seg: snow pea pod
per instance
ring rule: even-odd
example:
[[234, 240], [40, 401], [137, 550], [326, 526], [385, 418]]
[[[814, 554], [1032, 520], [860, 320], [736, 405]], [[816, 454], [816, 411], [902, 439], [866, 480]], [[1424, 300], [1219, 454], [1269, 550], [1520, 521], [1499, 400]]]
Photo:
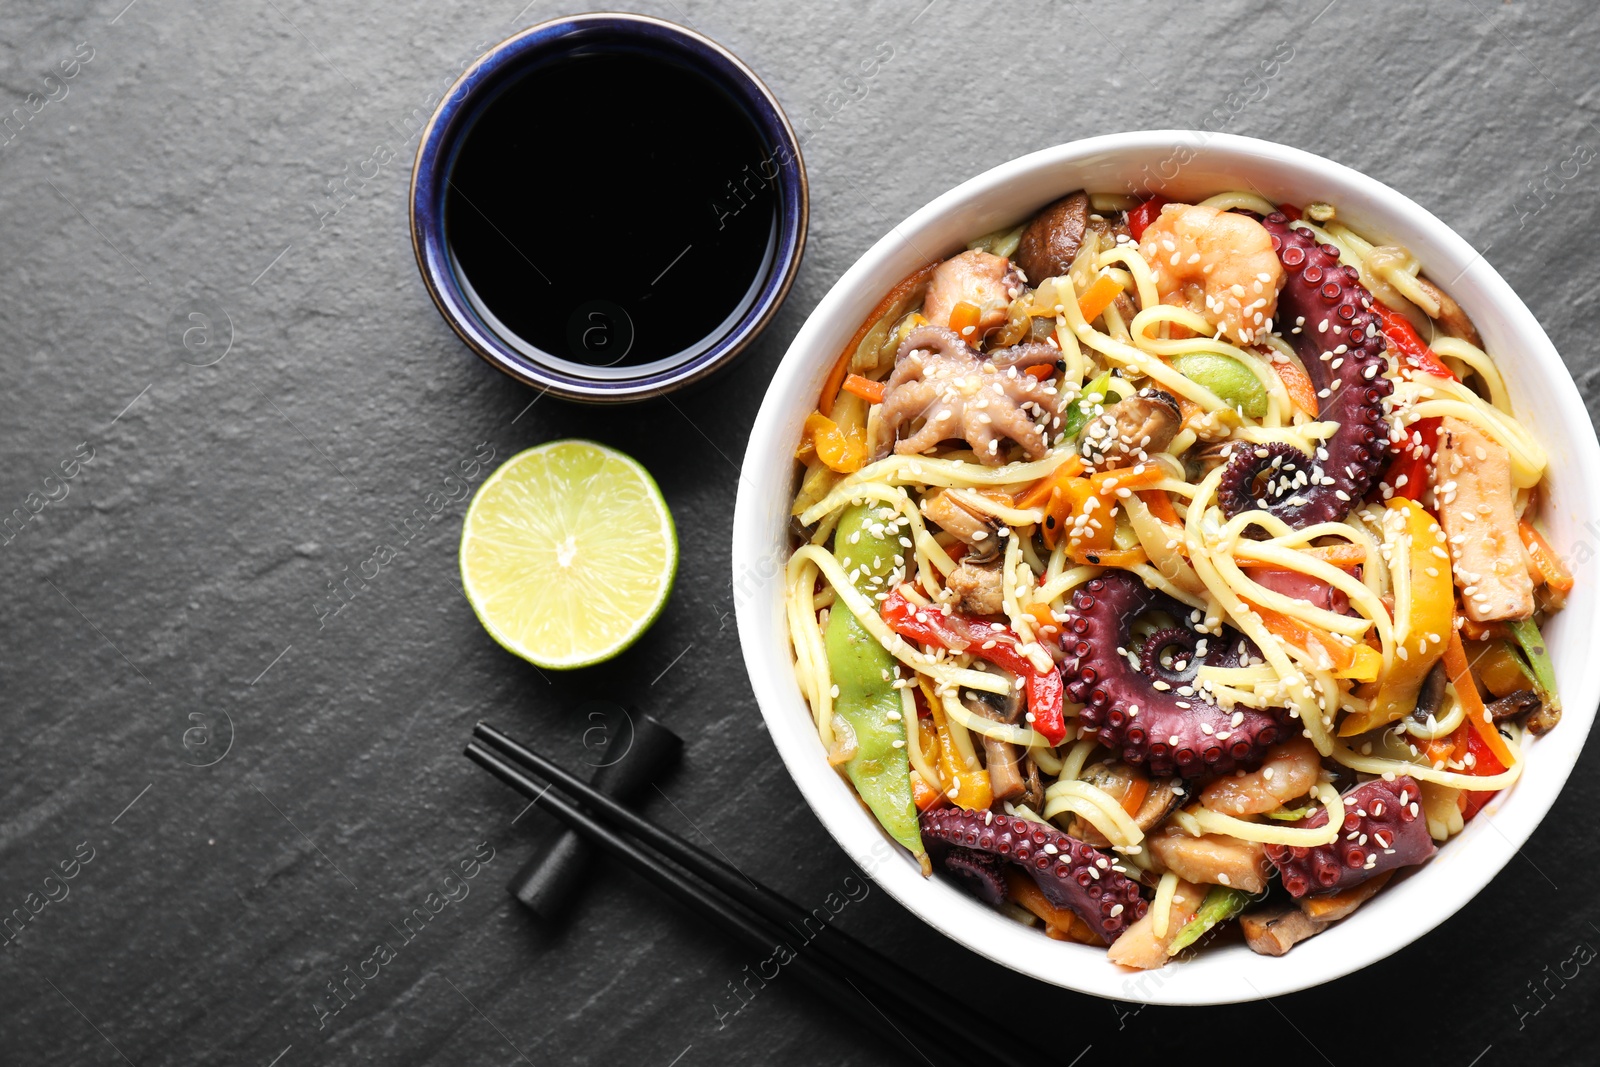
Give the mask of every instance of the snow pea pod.
[[[894, 687], [896, 660], [840, 601], [830, 612], [824, 637], [828, 661], [835, 690], [833, 728], [845, 748], [854, 750], [843, 766], [857, 792], [894, 839], [918, 855], [924, 851], [913, 797], [900, 692]], [[883, 591], [902, 562], [903, 549], [899, 541], [904, 525], [891, 507], [876, 503], [855, 506], [845, 511], [835, 531], [835, 555], [857, 589], [870, 598]]]

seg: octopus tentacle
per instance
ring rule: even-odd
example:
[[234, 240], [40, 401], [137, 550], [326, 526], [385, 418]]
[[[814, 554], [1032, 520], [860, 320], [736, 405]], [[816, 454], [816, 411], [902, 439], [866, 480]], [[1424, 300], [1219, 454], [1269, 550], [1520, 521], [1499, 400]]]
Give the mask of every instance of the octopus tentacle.
[[[1266, 845], [1267, 856], [1280, 872], [1284, 887], [1295, 897], [1346, 890], [1390, 869], [1422, 863], [1436, 850], [1420, 810], [1421, 789], [1415, 779], [1403, 775], [1392, 782], [1377, 779], [1361, 784], [1342, 796], [1346, 814], [1338, 840], [1328, 845], [1312, 848]], [[1293, 825], [1311, 828], [1327, 825], [1327, 809], [1320, 809]]]
[[1137, 883], [1115, 870], [1109, 857], [1080, 840], [1050, 826], [1019, 817], [947, 807], [922, 813], [921, 830], [927, 840], [984, 853], [1018, 865], [1033, 878], [1047, 898], [1059, 907], [1069, 908], [1109, 943], [1115, 941], [1129, 925], [1143, 916], [1147, 908]]
[[[1133, 644], [1131, 626], [1141, 615], [1164, 610], [1181, 622], [1190, 618], [1191, 608], [1147, 586], [1136, 576], [1112, 570], [1079, 588], [1063, 622], [1065, 657], [1060, 666], [1068, 698], [1084, 704], [1078, 721], [1129, 764], [1147, 764], [1151, 775], [1193, 778], [1255, 767], [1285, 731], [1275, 716], [1253, 709], [1223, 710], [1202, 690], [1190, 684], [1199, 666], [1234, 666], [1248, 653], [1248, 642], [1230, 630], [1221, 638], [1183, 629], [1160, 631], [1146, 642], [1144, 663], [1136, 670], [1125, 653]], [[1178, 645], [1192, 650], [1182, 670], [1160, 666], [1159, 659], [1163, 652]]]
[[997, 906], [1005, 899], [1006, 888], [998, 860], [991, 854], [963, 847], [952, 847], [943, 859], [944, 867], [959, 877], [977, 897], [992, 906]]
[[1277, 322], [1298, 353], [1321, 401], [1320, 420], [1338, 422], [1339, 428], [1311, 457], [1286, 444], [1236, 448], [1219, 486], [1219, 499], [1228, 517], [1253, 509], [1266, 510], [1294, 528], [1343, 519], [1369, 492], [1385, 460], [1390, 435], [1382, 406], [1394, 387], [1385, 375], [1387, 344], [1369, 292], [1360, 282], [1357, 270], [1339, 262], [1336, 246], [1320, 246], [1308, 231], [1293, 228], [1286, 216], [1275, 212], [1263, 221], [1288, 278], [1278, 296]]

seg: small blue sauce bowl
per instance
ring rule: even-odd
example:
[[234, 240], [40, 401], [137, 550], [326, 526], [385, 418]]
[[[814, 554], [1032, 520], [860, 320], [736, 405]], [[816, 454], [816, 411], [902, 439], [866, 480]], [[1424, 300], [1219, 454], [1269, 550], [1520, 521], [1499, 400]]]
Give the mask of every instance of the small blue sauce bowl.
[[[413, 246], [422, 277], [439, 312], [464, 342], [484, 359], [516, 379], [571, 400], [598, 403], [628, 402], [658, 396], [701, 380], [742, 353], [775, 315], [791, 286], [801, 260], [808, 224], [808, 187], [798, 141], [776, 98], [747, 66], [728, 51], [702, 35], [666, 21], [640, 15], [607, 13], [569, 17], [536, 25], [502, 42], [476, 61], [447, 92], [422, 134], [412, 176], [410, 220]], [[625, 364], [540, 348], [506, 326], [471, 285], [448, 238], [446, 205], [456, 164], [475, 123], [502, 94], [545, 65], [593, 55], [636, 57], [669, 64], [705, 78], [742, 112], [761, 147], [760, 179], [776, 196], [771, 232], [752, 286], [735, 308], [705, 336], [673, 353]], [[545, 211], [562, 211], [560, 203], [538, 206]]]

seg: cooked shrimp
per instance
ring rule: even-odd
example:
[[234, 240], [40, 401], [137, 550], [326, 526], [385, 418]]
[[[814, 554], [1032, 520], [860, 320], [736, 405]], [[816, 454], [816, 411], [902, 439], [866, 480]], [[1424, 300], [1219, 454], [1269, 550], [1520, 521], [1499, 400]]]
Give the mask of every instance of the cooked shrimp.
[[1218, 778], [1205, 787], [1200, 796], [1203, 807], [1234, 816], [1258, 814], [1273, 810], [1285, 803], [1306, 795], [1317, 782], [1321, 757], [1309, 740], [1297, 738], [1271, 747], [1261, 767], [1254, 772]]
[[1269, 334], [1284, 273], [1267, 230], [1254, 218], [1201, 205], [1168, 204], [1143, 233], [1140, 250], [1152, 269], [1158, 293], [1164, 303], [1188, 307], [1239, 344], [1252, 344]]

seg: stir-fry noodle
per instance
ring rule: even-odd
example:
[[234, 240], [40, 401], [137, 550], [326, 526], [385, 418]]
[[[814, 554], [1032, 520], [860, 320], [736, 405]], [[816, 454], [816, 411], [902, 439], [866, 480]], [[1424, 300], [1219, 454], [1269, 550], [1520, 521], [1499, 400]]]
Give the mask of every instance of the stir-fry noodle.
[[1107, 945], [1113, 961], [1154, 968], [1234, 918], [1253, 950], [1276, 955], [1352, 911], [1399, 868], [1421, 863], [1523, 773], [1522, 743], [1556, 725], [1561, 709], [1540, 628], [1574, 583], [1536, 525], [1547, 454], [1514, 413], [1505, 381], [1468, 317], [1405, 249], [1375, 244], [1338, 220], [1336, 205], [1276, 206], [1249, 191], [1226, 190], [1192, 205], [1076, 192], [897, 285], [839, 358], [797, 445], [796, 548], [784, 576], [795, 671], [826, 757], [924, 871], [954, 877], [987, 902], [1061, 940]]

